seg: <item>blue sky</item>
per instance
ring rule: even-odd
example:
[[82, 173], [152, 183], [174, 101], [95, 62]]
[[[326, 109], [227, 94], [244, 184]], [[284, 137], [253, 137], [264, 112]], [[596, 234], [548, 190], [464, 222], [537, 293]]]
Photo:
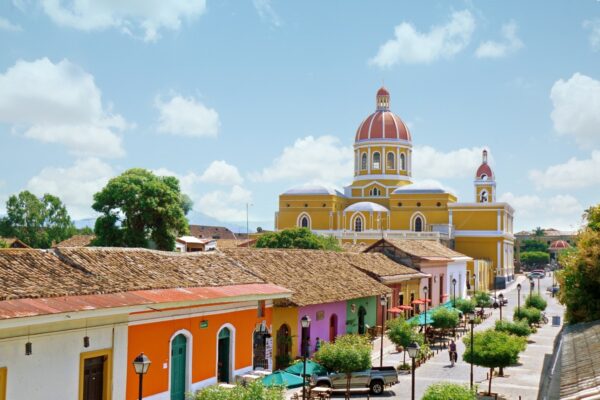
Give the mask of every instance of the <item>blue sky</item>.
[[392, 110], [410, 125], [415, 150], [413, 173], [418, 180], [435, 180], [456, 191], [462, 201], [473, 200], [473, 177], [483, 147], [490, 149], [492, 166], [497, 176], [498, 199], [509, 201], [516, 209], [515, 229], [530, 229], [539, 225], [574, 230], [585, 207], [599, 202], [600, 172], [600, 2], [595, 0], [569, 1], [404, 2], [314, 1], [291, 2], [260, 0], [249, 1], [151, 0], [147, 1], [15, 0], [0, 3], [0, 203], [22, 189], [61, 195], [74, 218], [92, 217], [91, 198], [110, 178], [133, 166], [180, 176], [184, 190], [194, 199], [196, 212], [233, 224], [244, 220], [247, 202], [253, 224], [271, 227], [279, 193], [300, 183], [318, 182], [341, 187], [352, 181], [352, 142], [359, 123], [374, 110], [374, 94], [383, 81], [391, 93]]

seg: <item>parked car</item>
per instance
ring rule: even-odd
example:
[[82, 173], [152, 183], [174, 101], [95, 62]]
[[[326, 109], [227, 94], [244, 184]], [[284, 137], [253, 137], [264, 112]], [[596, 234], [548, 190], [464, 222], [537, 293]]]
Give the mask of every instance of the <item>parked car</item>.
[[[398, 382], [398, 374], [396, 370], [393, 366], [386, 366], [382, 367], [373, 367], [368, 370], [352, 373], [350, 384], [350, 388], [369, 388], [372, 395], [377, 395], [382, 394], [387, 386], [392, 386]], [[311, 376], [311, 385], [325, 387], [329, 387], [335, 390], [340, 389], [346, 389], [347, 379], [346, 374], [342, 373], [333, 372], [322, 375], [315, 375]]]
[[529, 279], [541, 279], [545, 277], [545, 273], [535, 272], [531, 272], [528, 276]]

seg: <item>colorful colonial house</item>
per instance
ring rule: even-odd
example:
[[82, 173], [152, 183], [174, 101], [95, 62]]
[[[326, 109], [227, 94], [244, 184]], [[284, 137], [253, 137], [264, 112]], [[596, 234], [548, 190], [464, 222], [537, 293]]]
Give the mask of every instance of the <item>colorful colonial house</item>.
[[452, 243], [455, 250], [475, 259], [489, 260], [493, 264], [495, 278], [500, 288], [514, 278], [513, 247], [514, 237], [512, 232], [514, 211], [510, 205], [496, 200], [496, 185], [495, 176], [488, 162], [487, 151], [483, 151], [482, 162], [475, 172], [474, 187], [474, 201], [459, 203], [456, 195], [438, 185], [414, 184], [412, 178], [413, 155], [412, 148], [412, 135], [403, 120], [390, 110], [390, 93], [383, 87], [376, 93], [376, 110], [360, 123], [354, 138], [354, 175], [352, 183], [345, 188], [343, 193], [323, 186], [312, 185], [293, 188], [279, 195], [279, 208], [275, 218], [275, 227], [279, 230], [298, 226], [308, 228], [317, 233], [334, 236], [345, 242], [371, 244], [383, 237], [391, 239], [432, 239]]
[[3, 381], [0, 387], [0, 399], [65, 399], [110, 400], [138, 398], [138, 380], [131, 363], [142, 351], [153, 361], [144, 381], [143, 396], [147, 399], [185, 399], [185, 393], [218, 381], [230, 381], [237, 375], [258, 367], [268, 367], [272, 300], [290, 297], [287, 289], [268, 283], [243, 269], [235, 262], [217, 254], [181, 254], [135, 249], [63, 248], [50, 251], [31, 249], [0, 249], [0, 373]]
[[[377, 305], [381, 295], [388, 295], [392, 291], [357, 268], [364, 270], [374, 269], [378, 264], [395, 264], [384, 257], [371, 254], [347, 253], [313, 250], [283, 249], [238, 249], [225, 249], [225, 254], [238, 261], [256, 275], [269, 282], [289, 288], [293, 293], [290, 298], [275, 300], [272, 315], [274, 338], [274, 359], [276, 368], [284, 367], [292, 360], [301, 354], [302, 338], [307, 341], [310, 355], [317, 350], [317, 342], [334, 340], [339, 335], [346, 333], [364, 333], [376, 324]], [[303, 331], [299, 320], [307, 315], [311, 320], [310, 328]]]

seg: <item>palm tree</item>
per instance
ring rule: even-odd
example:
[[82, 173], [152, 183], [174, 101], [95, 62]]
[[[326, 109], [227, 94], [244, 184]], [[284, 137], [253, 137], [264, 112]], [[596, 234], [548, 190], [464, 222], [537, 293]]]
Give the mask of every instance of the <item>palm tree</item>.
[[534, 232], [534, 236], [537, 237], [541, 237], [545, 235], [545, 230], [539, 226], [535, 228]]

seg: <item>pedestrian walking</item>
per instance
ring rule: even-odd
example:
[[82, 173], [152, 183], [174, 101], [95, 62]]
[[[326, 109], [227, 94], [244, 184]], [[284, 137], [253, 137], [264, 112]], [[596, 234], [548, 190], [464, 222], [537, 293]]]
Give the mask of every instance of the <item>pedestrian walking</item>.
[[449, 354], [451, 365], [453, 368], [455, 363], [456, 361], [457, 363], [457, 355], [456, 342], [455, 344], [454, 340], [451, 340], [449, 347]]

